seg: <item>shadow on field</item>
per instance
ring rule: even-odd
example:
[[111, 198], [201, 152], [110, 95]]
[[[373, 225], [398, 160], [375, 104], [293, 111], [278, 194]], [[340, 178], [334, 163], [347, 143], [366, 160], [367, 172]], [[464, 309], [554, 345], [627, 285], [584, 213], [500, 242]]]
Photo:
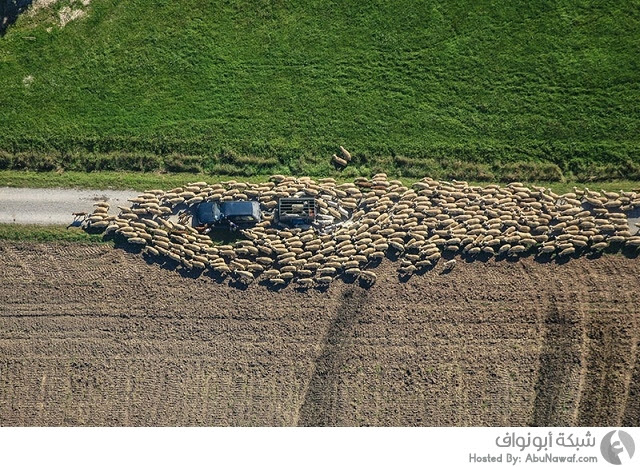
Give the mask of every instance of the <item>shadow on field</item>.
[[361, 289], [353, 288], [342, 293], [333, 319], [330, 324], [322, 344], [322, 349], [314, 364], [314, 369], [309, 381], [302, 405], [299, 410], [297, 422], [297, 426], [328, 426], [335, 425], [340, 414], [346, 407], [340, 407], [340, 373], [348, 357], [345, 347], [347, 347], [352, 336], [352, 330], [358, 319], [358, 315], [367, 297], [367, 292]]
[[[603, 250], [597, 251], [579, 248], [573, 254], [562, 256], [555, 252], [547, 254], [532, 250], [516, 255], [510, 255], [504, 252], [492, 255], [484, 252], [469, 254], [465, 252], [443, 251], [441, 258], [436, 264], [428, 266], [421, 265], [411, 272], [398, 268], [397, 280], [401, 283], [406, 283], [416, 276], [423, 276], [438, 269], [440, 275], [448, 275], [453, 268], [440, 268], [443, 262], [453, 259], [469, 264], [476, 262], [486, 263], [492, 260], [498, 263], [517, 264], [521, 259], [528, 258], [540, 264], [549, 264], [566, 265], [573, 259], [584, 257], [589, 260], [594, 260], [606, 255], [619, 254], [631, 260], [640, 257], [640, 249], [615, 243]], [[156, 264], [165, 269], [179, 273], [182, 277], [197, 278], [202, 276], [209, 277], [219, 283], [227, 282], [228, 286], [241, 290], [246, 290], [249, 284], [241, 280], [236, 273], [218, 273], [208, 268], [200, 269], [164, 256], [154, 256], [144, 250], [143, 246], [129, 243], [123, 238], [110, 234], [105, 234], [104, 239], [114, 242], [115, 247], [130, 253], [142, 256], [148, 264]], [[329, 289], [329, 284], [300, 285], [294, 280], [288, 280], [283, 284], [274, 284], [264, 276], [259, 275], [253, 281], [271, 291], [276, 292], [291, 286], [297, 292], [303, 293], [312, 288], [322, 291]], [[348, 274], [341, 268], [335, 279], [348, 284], [356, 285], [365, 290], [369, 289], [373, 283], [357, 274]], [[221, 231], [215, 239], [225, 244], [233, 244], [242, 238], [235, 232]], [[383, 257], [397, 265], [403, 258], [403, 253], [391, 247]], [[358, 269], [374, 272], [383, 260], [379, 258], [360, 265]], [[93, 230], [87, 229], [88, 233], [99, 233], [100, 229]]]

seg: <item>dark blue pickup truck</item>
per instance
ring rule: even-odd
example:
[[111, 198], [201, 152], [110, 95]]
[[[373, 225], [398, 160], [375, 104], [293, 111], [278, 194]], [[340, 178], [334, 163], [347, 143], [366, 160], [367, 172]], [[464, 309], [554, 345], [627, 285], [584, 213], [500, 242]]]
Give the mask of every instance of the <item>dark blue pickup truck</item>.
[[196, 219], [199, 226], [206, 226], [214, 228], [229, 228], [233, 230], [252, 227], [256, 224], [261, 221], [261, 212], [259, 203], [254, 201], [228, 201], [224, 202], [203, 202], [197, 207], [196, 214]]

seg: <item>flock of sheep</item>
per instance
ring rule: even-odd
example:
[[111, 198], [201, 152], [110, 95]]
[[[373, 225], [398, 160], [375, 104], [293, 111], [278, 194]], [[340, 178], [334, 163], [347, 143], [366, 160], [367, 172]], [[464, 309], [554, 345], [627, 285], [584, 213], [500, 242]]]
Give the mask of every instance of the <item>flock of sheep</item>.
[[[132, 206], [120, 206], [118, 215], [110, 215], [108, 203], [97, 203], [95, 211], [85, 220], [84, 227], [124, 236], [130, 244], [141, 245], [146, 253], [181, 263], [185, 268], [210, 269], [219, 274], [231, 276], [243, 283], [261, 279], [276, 287], [292, 282], [301, 287], [326, 286], [337, 277], [359, 281], [366, 286], [375, 282], [377, 276], [371, 270], [386, 256], [398, 259], [398, 274], [405, 276], [432, 268], [444, 257], [450, 258], [458, 254], [471, 258], [478, 256], [519, 256], [524, 254], [571, 256], [618, 247], [640, 249], [639, 225], [631, 223], [626, 213], [640, 209], [640, 192], [597, 192], [586, 189], [560, 195], [542, 187], [526, 187], [521, 184], [472, 186], [464, 182], [447, 182], [424, 178], [409, 188], [382, 173], [369, 178], [358, 178], [352, 183], [338, 183], [329, 177], [315, 181], [308, 177], [273, 176], [268, 183], [247, 183], [231, 181], [214, 184], [194, 183], [167, 191], [149, 190], [130, 200]], [[218, 244], [191, 224], [192, 211], [201, 201], [257, 200], [263, 212], [263, 221], [252, 228], [240, 231], [241, 239], [232, 244]], [[275, 223], [274, 214], [280, 197], [315, 197], [319, 212], [317, 223], [305, 229], [284, 227]], [[456, 260], [443, 261], [445, 268], [453, 268]]]

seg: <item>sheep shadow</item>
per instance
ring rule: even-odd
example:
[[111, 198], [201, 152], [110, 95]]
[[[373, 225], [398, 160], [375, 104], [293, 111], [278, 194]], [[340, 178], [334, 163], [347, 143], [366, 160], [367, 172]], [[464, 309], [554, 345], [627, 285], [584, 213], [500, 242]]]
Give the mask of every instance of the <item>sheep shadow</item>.
[[207, 269], [203, 275], [207, 277], [213, 281], [218, 284], [222, 284], [223, 283], [227, 280], [228, 276], [226, 273], [221, 273], [212, 269]]
[[473, 261], [478, 261], [483, 263], [487, 263], [491, 258], [495, 257], [495, 255], [491, 255], [484, 252], [482, 252], [476, 255], [464, 255], [465, 261], [468, 263], [475, 262]]
[[229, 286], [238, 290], [244, 291], [248, 289], [249, 285], [249, 284], [235, 278], [232, 278], [228, 283]]
[[155, 255], [143, 250], [145, 246], [133, 245], [126, 243], [115, 247], [123, 250], [128, 253], [136, 254], [142, 257], [145, 262], [150, 265], [156, 265], [165, 270], [177, 273], [186, 278], [197, 278], [207, 274], [211, 270], [199, 268], [186, 268], [181, 262], [162, 255]]
[[574, 257], [575, 253], [572, 255], [567, 255], [563, 256], [557, 255], [554, 256], [554, 262], [559, 265], [564, 265], [570, 262], [573, 257]]
[[164, 256], [158, 255], [153, 255], [149, 253], [143, 253], [142, 256], [146, 263], [150, 265], [154, 264], [157, 265], [163, 269], [171, 271], [175, 271], [178, 267], [179, 263], [170, 258]]
[[[82, 228], [84, 221], [84, 219], [80, 218], [76, 218], [68, 225], [67, 225], [66, 229], [75, 228]], [[98, 229], [94, 229], [97, 231], [94, 233], [99, 233]], [[87, 228], [87, 233], [92, 233], [88, 231], [88, 229]]]
[[433, 270], [435, 268], [435, 264], [431, 264], [430, 266], [422, 266], [417, 269], [414, 274], [420, 276], [424, 275], [429, 272]]
[[635, 259], [639, 257], [640, 255], [640, 249], [633, 247], [626, 247], [621, 250], [622, 255], [629, 259]]
[[497, 253], [495, 256], [495, 261], [498, 262], [514, 263], [518, 261], [519, 257], [517, 256], [511, 256], [506, 253]]
[[193, 268], [187, 268], [183, 266], [184, 267], [180, 267], [176, 268], [176, 270], [182, 277], [187, 278], [194, 279], [198, 278], [203, 275], [204, 271], [203, 269]]
[[143, 248], [144, 250], [144, 245], [133, 244], [126, 241], [126, 239], [122, 239], [109, 235], [104, 235], [103, 239], [108, 240], [113, 240], [115, 248], [123, 251], [127, 253], [137, 255], [141, 255]]
[[443, 250], [441, 254], [441, 257], [446, 260], [450, 260], [456, 258], [454, 257], [459, 256], [459, 253], [445, 250]]
[[412, 278], [413, 274], [405, 274], [399, 273], [398, 275], [398, 279], [400, 283], [406, 283]]
[[588, 260], [596, 260], [602, 258], [605, 253], [601, 250], [599, 251], [591, 251], [584, 255]]
[[394, 262], [399, 260], [404, 254], [404, 252], [402, 252], [394, 248], [388, 248], [385, 254], [385, 257], [389, 260]]
[[367, 290], [371, 289], [371, 288], [374, 284], [374, 283], [361, 278], [359, 278], [359, 286], [364, 289]]
[[344, 283], [351, 284], [355, 283], [358, 280], [358, 276], [346, 274], [344, 273], [339, 276], [338, 276]]

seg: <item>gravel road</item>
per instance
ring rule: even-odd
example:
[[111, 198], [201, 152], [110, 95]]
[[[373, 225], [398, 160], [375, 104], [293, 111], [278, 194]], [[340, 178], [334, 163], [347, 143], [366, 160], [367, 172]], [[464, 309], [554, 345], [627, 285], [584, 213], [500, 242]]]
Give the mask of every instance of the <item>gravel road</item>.
[[[140, 192], [132, 191], [101, 190], [47, 189], [0, 187], [0, 223], [33, 224], [49, 225], [53, 224], [68, 225], [73, 221], [72, 212], [90, 212], [94, 209], [93, 204], [98, 201], [108, 201], [114, 208], [118, 205], [131, 205], [126, 200], [137, 196]], [[638, 224], [640, 220], [640, 207], [626, 213], [632, 235], [640, 231]]]
[[0, 187], [0, 223], [33, 224], [60, 224], [69, 225], [73, 220], [72, 212], [90, 212], [94, 209], [93, 204], [98, 201], [106, 201], [113, 205], [128, 205], [127, 199], [134, 197], [139, 193], [134, 191], [92, 190], [52, 189], [37, 189]]

